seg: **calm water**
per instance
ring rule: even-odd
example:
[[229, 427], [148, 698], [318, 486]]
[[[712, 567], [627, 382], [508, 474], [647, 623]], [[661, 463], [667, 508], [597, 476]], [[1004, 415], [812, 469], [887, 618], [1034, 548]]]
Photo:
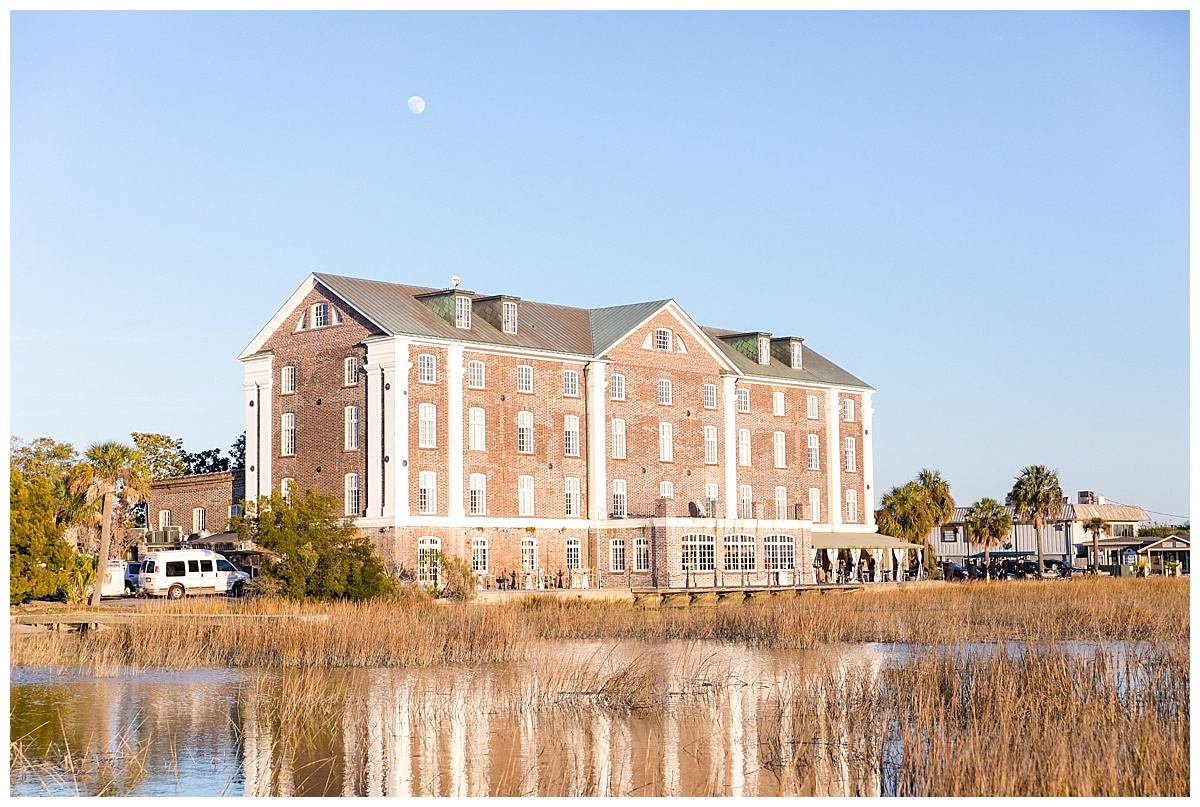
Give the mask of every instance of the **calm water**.
[[805, 652], [758, 650], [716, 643], [666, 644], [575, 642], [543, 646], [527, 663], [414, 669], [123, 671], [104, 678], [88, 670], [13, 669], [10, 684], [13, 795], [602, 795], [878, 795], [889, 792], [887, 773], [880, 769], [883, 730], [857, 709], [855, 695], [843, 686], [848, 670], [873, 678], [886, 665], [913, 653], [912, 647], [872, 645]]

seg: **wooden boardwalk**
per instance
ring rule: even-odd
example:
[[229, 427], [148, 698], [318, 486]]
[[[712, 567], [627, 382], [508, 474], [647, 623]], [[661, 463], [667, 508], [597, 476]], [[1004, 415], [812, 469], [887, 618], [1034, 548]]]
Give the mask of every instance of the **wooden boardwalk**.
[[784, 586], [741, 586], [735, 585], [677, 588], [632, 588], [635, 603], [646, 606], [663, 605], [687, 605], [728, 604], [770, 598], [786, 598], [806, 595], [850, 592], [862, 590], [866, 585], [859, 583]]

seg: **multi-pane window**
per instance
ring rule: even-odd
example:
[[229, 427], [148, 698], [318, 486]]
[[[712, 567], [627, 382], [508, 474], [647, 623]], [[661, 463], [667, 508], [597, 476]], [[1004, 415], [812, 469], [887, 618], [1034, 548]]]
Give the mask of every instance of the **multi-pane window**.
[[853, 422], [855, 419], [855, 401], [851, 398], [842, 398], [843, 420], [849, 422]]
[[569, 397], [579, 397], [579, 373], [574, 370], [563, 370], [563, 395]]
[[736, 394], [736, 410], [739, 412], [750, 412], [750, 395], [749, 388], [738, 388]]
[[681, 543], [682, 567], [683, 571], [713, 571], [715, 567], [715, 538], [711, 535], [687, 534], [682, 537]]
[[502, 307], [502, 329], [504, 333], [514, 334], [517, 333], [518, 321], [518, 312], [517, 303], [513, 302], [503, 302]]
[[344, 359], [344, 378], [343, 382], [344, 386], [353, 386], [358, 384], [359, 368], [359, 362], [357, 357], [351, 356]]
[[718, 460], [717, 427], [713, 426], [706, 426], [704, 429], [704, 460], [705, 464], [716, 464]]
[[778, 416], [782, 416], [785, 414], [784, 403], [784, 393], [781, 391], [774, 391], [772, 395], [773, 407], [773, 415]]
[[524, 475], [518, 477], [518, 494], [519, 516], [534, 516], [534, 480], [532, 476]]
[[738, 429], [738, 436], [739, 466], [749, 466], [751, 462], [750, 429]]
[[434, 355], [430, 354], [420, 354], [418, 357], [418, 381], [422, 383], [436, 383], [436, 360]]
[[673, 427], [671, 423], [660, 423], [660, 461], [665, 462], [673, 462]]
[[489, 566], [488, 562], [489, 546], [487, 537], [478, 537], [472, 539], [471, 543], [472, 557], [472, 572], [479, 575], [487, 574]]
[[472, 515], [486, 515], [486, 476], [481, 473], [472, 473], [469, 477], [469, 513]]
[[815, 434], [809, 434], [807, 438], [808, 470], [819, 470], [819, 436]]
[[717, 389], [715, 384], [703, 384], [703, 407], [707, 409], [715, 409], [717, 406]]
[[770, 348], [769, 339], [766, 337], [758, 337], [758, 363], [761, 365], [768, 365], [770, 362]]
[[471, 298], [460, 295], [455, 295], [456, 315], [455, 324], [457, 328], [464, 329], [470, 329], [471, 325], [471, 314], [472, 302]]
[[239, 504], [233, 504], [229, 506], [229, 517], [231, 518], [236, 517], [244, 515], [243, 514], [242, 506]]
[[533, 367], [528, 365], [519, 365], [517, 368], [517, 391], [521, 393], [533, 393]]
[[783, 431], [778, 431], [773, 433], [773, 442], [774, 464], [774, 468], [786, 468], [786, 437]]
[[786, 487], [782, 486], [775, 486], [775, 519], [780, 520], [787, 519], [787, 496]]
[[577, 516], [581, 515], [581, 492], [580, 479], [569, 477], [564, 480], [565, 516]]
[[821, 494], [819, 488], [810, 488], [808, 492], [809, 498], [809, 512], [810, 519], [813, 523], [817, 523], [821, 521]]
[[768, 570], [790, 570], [795, 568], [795, 540], [793, 536], [787, 535], [769, 535], [764, 538], [764, 559]]
[[791, 365], [792, 369], [802, 369], [802, 345], [798, 342], [792, 342], [791, 347]]
[[160, 531], [165, 530], [171, 525], [171, 510], [160, 510], [158, 514], [158, 528]]
[[625, 570], [625, 544], [624, 539], [616, 538], [610, 541], [610, 571], [617, 573], [623, 573]]
[[420, 538], [418, 542], [418, 562], [417, 575], [418, 583], [427, 587], [436, 588], [440, 585], [440, 569], [439, 556], [441, 545], [440, 538], [427, 536]]
[[281, 394], [294, 394], [296, 391], [296, 365], [286, 365], [281, 368]]
[[667, 329], [657, 329], [655, 332], [655, 346], [656, 350], [671, 351], [671, 331]]
[[359, 447], [359, 407], [355, 406], [350, 406], [344, 408], [344, 450], [357, 450]]
[[754, 517], [753, 510], [752, 487], [749, 485], [743, 485], [739, 487], [739, 517], [745, 519], [749, 519]]
[[566, 565], [568, 570], [572, 570], [581, 568], [581, 540], [578, 538], [568, 538], [566, 542]]
[[806, 395], [807, 409], [807, 419], [819, 419], [819, 400], [817, 395]]
[[848, 437], [844, 439], [844, 470], [848, 472], [856, 472], [856, 440], [852, 437]]
[[534, 453], [533, 430], [533, 412], [523, 411], [518, 413], [517, 420], [517, 447], [518, 453], [530, 454]]
[[423, 403], [418, 406], [419, 424], [418, 436], [419, 440], [418, 448], [436, 448], [436, 405], [431, 403]]
[[567, 415], [564, 419], [564, 455], [570, 457], [578, 457], [580, 454], [580, 429], [578, 416], [572, 415]]
[[624, 419], [613, 419], [611, 426], [612, 459], [626, 459], [626, 425]]
[[858, 521], [858, 510], [857, 491], [853, 489], [846, 490], [846, 521], [849, 523], [854, 523]]
[[644, 537], [637, 537], [634, 541], [634, 571], [641, 572], [645, 572], [650, 570], [650, 543], [648, 538]]
[[522, 571], [535, 571], [537, 568], [537, 547], [536, 538], [532, 536], [522, 537], [520, 554]]
[[436, 480], [436, 473], [431, 471], [420, 471], [418, 482], [418, 511], [423, 514], [433, 514], [437, 512]]
[[360, 514], [359, 476], [357, 473], [345, 474], [344, 481], [344, 515], [349, 516], [356, 516]]
[[609, 380], [610, 400], [625, 400], [625, 377], [621, 374], [613, 374]]
[[193, 518], [192, 533], [198, 533], [206, 529], [206, 511], [204, 507], [197, 507], [193, 509]]
[[712, 517], [713, 513], [713, 509], [718, 499], [719, 487], [717, 483], [707, 483], [705, 489], [705, 517]]
[[662, 481], [660, 484], [660, 498], [674, 498], [674, 486], [672, 481]]
[[616, 517], [624, 517], [627, 513], [627, 486], [625, 480], [618, 479], [614, 479], [612, 489], [612, 515]]
[[468, 387], [474, 389], [485, 389], [485, 366], [483, 361], [476, 360], [468, 361]]
[[672, 385], [670, 379], [658, 379], [658, 403], [662, 405], [672, 405]]
[[738, 534], [725, 536], [724, 543], [725, 554], [724, 563], [725, 572], [751, 572], [756, 570], [756, 543], [754, 535]]
[[281, 454], [284, 456], [291, 456], [295, 454], [296, 434], [296, 418], [295, 413], [284, 413], [281, 417]]
[[486, 445], [485, 410], [480, 407], [470, 407], [468, 415], [468, 449], [474, 451], [486, 451]]
[[288, 504], [292, 504], [294, 500], [294, 495], [297, 488], [294, 478], [285, 478], [280, 479], [280, 492], [282, 497]]
[[329, 323], [329, 307], [327, 303], [316, 303], [312, 308], [313, 327], [326, 327]]

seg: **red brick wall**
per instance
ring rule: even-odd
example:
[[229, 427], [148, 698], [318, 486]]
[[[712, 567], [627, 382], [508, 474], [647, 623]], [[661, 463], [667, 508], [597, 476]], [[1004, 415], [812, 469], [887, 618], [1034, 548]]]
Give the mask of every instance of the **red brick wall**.
[[158, 530], [158, 513], [163, 510], [171, 510], [171, 524], [182, 527], [184, 536], [192, 533], [193, 522], [193, 508], [205, 507], [206, 530], [211, 533], [220, 533], [227, 529], [230, 505], [236, 503], [233, 472], [217, 472], [213, 473], [154, 480], [147, 501], [148, 530]]
[[[436, 515], [447, 515], [449, 511], [449, 489], [448, 458], [449, 428], [447, 391], [449, 382], [446, 349], [415, 344], [410, 346], [408, 380], [409, 438], [408, 454], [409, 468], [409, 501], [412, 515], [419, 515], [419, 474], [422, 470], [436, 472]], [[435, 406], [436, 448], [419, 448], [419, 412], [421, 403], [430, 403]], [[435, 360], [435, 383], [419, 382], [419, 355], [432, 355]]]
[[[843, 392], [839, 394], [838, 424], [839, 430], [839, 468], [843, 469], [841, 476], [842, 495], [841, 510], [845, 520], [845, 491], [849, 489], [857, 489], [858, 509], [858, 518], [856, 522], [860, 524], [866, 522], [866, 512], [870, 506], [870, 498], [866, 493], [863, 471], [864, 447], [862, 412], [863, 403], [861, 394]], [[844, 441], [845, 437], [853, 437], [855, 441], [855, 472], [844, 471]], [[854, 420], [850, 422], [844, 421], [841, 406], [841, 400], [848, 397], [854, 401]]]
[[[736, 465], [737, 485], [751, 485], [754, 502], [763, 504], [764, 518], [775, 519], [774, 504], [775, 486], [786, 486], [788, 507], [796, 503], [804, 504], [805, 517], [809, 516], [808, 489], [821, 488], [823, 504], [827, 499], [826, 411], [827, 392], [774, 385], [767, 382], [739, 380], [738, 386], [750, 390], [750, 413], [737, 412], [735, 416], [736, 429], [750, 428], [751, 467]], [[809, 434], [820, 435], [821, 470], [809, 471], [807, 443]], [[785, 434], [785, 469], [774, 468], [774, 434], [777, 430]], [[820, 400], [819, 417], [816, 421], [807, 419], [807, 398], [808, 394], [817, 394]], [[784, 416], [774, 416], [773, 395], [776, 390], [784, 394]], [[735, 449], [735, 464], [741, 457]]]

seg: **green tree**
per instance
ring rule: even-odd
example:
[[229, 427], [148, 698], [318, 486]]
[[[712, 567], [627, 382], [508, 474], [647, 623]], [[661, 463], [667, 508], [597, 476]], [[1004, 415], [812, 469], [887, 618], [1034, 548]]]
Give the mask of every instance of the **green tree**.
[[24, 479], [28, 481], [40, 477], [47, 478], [52, 482], [59, 477], [67, 473], [70, 468], [79, 462], [79, 457], [71, 443], [60, 443], [48, 437], [39, 437], [27, 443], [15, 436], [10, 436], [10, 467], [21, 472]]
[[1083, 524], [1083, 529], [1092, 535], [1092, 564], [1094, 572], [1098, 572], [1099, 558], [1099, 538], [1108, 531], [1108, 524], [1103, 518], [1097, 517], [1092, 517]]
[[45, 477], [36, 477], [27, 482], [20, 471], [14, 468], [10, 472], [10, 603], [17, 604], [29, 599], [50, 597], [65, 589], [72, 564], [73, 549], [62, 538], [62, 528], [55, 521], [55, 507], [50, 483]]
[[221, 456], [220, 448], [212, 448], [194, 454], [185, 452], [183, 456], [188, 474], [198, 474], [211, 473], [230, 470], [230, 459]]
[[293, 600], [318, 599], [346, 599], [358, 601], [390, 593], [395, 590], [371, 541], [349, 522], [334, 515], [338, 502], [335, 494], [320, 495], [309, 489], [300, 497], [294, 490], [286, 497], [277, 492], [259, 498], [257, 504], [249, 504], [245, 515], [231, 519], [231, 526], [242, 540], [250, 540], [275, 554], [277, 558], [265, 564], [263, 569], [267, 590]]
[[[930, 511], [934, 520], [930, 530], [939, 529], [953, 517], [955, 506], [955, 502], [950, 490], [949, 484], [937, 470], [923, 469], [918, 473], [916, 482], [925, 492], [928, 498]], [[923, 541], [925, 545], [926, 566], [931, 571], [935, 568], [936, 560], [933, 549], [928, 540], [928, 531]]]
[[1013, 524], [1003, 505], [991, 498], [984, 498], [971, 505], [967, 513], [965, 525], [970, 539], [984, 546], [984, 567], [990, 564], [990, 547], [1000, 545]]
[[55, 505], [55, 519], [57, 524], [64, 528], [64, 537], [77, 546], [90, 545], [91, 539], [85, 540], [84, 536], [89, 535], [94, 539], [94, 530], [101, 526], [103, 503], [97, 495], [93, 483], [92, 467], [86, 463], [79, 463], [53, 481], [52, 489]]
[[[145, 463], [136, 449], [124, 444], [113, 442], [94, 444], [86, 452], [87, 459], [92, 468], [92, 481], [96, 495], [104, 500], [101, 527], [101, 537], [97, 563], [98, 575], [103, 575], [108, 563], [112, 533], [113, 511], [119, 495], [129, 501], [136, 501], [144, 496], [148, 481], [144, 475]], [[101, 585], [95, 585], [93, 591], [90, 604], [94, 607], [100, 605]]]
[[1019, 518], [1032, 522], [1035, 532], [1039, 575], [1044, 573], [1043, 548], [1043, 531], [1045, 524], [1060, 513], [1062, 505], [1062, 493], [1056, 471], [1049, 470], [1044, 466], [1037, 465], [1024, 468], [1017, 478], [1009, 495], [1010, 503], [1014, 506]]
[[235, 471], [244, 470], [245, 466], [246, 442], [246, 433], [243, 431], [236, 439], [229, 449], [229, 453], [231, 460], [231, 470]]
[[181, 476], [188, 473], [188, 466], [185, 453], [182, 448], [182, 441], [163, 434], [134, 432], [131, 435], [143, 465], [142, 473], [152, 480]]

